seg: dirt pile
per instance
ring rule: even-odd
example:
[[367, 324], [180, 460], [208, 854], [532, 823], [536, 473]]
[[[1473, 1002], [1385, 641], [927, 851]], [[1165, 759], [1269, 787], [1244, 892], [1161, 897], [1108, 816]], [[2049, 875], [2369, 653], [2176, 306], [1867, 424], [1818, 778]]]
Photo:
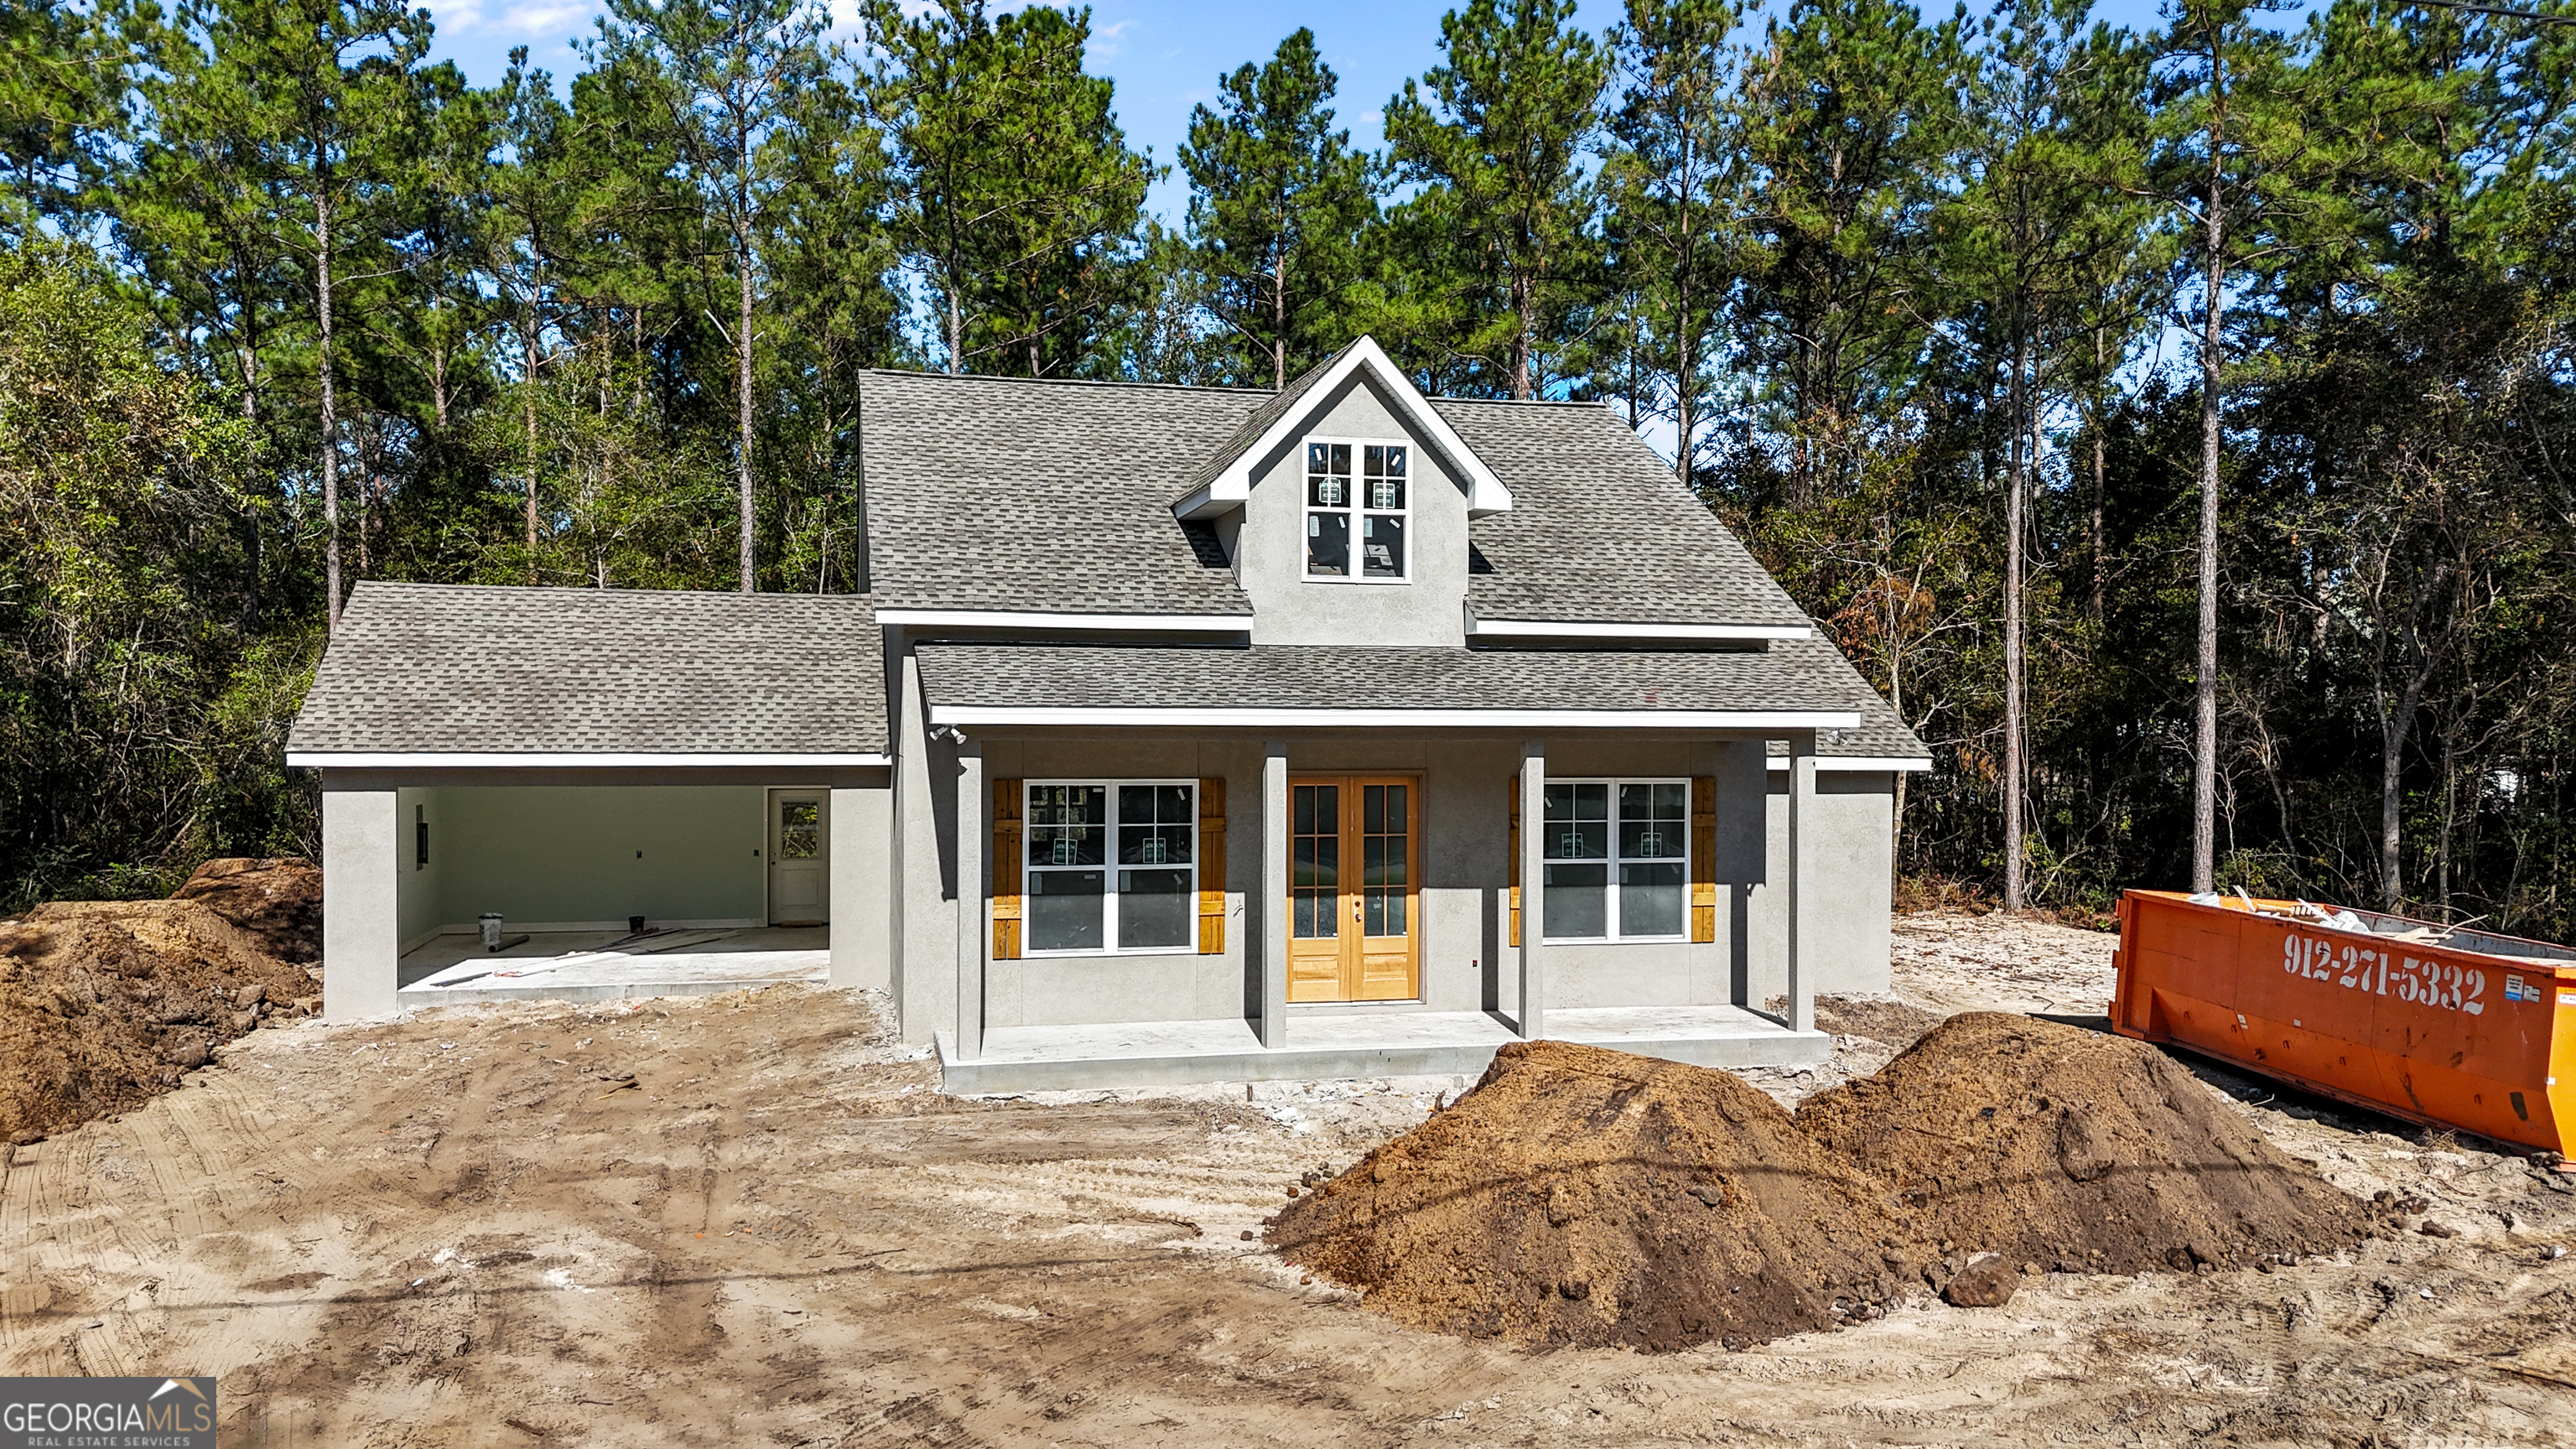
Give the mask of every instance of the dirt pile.
[[1869, 1179], [1818, 1148], [1769, 1096], [1722, 1072], [1573, 1044], [1545, 1041], [1506, 1045], [1470, 1094], [1284, 1210], [1266, 1238], [1282, 1255], [1368, 1293], [1374, 1305], [1415, 1326], [1519, 1340], [1671, 1350], [1715, 1339], [1735, 1345], [1838, 1324], [1886, 1300], [1898, 1287], [1880, 1254], [1893, 1246]]
[[224, 858], [205, 861], [171, 898], [198, 901], [253, 938], [264, 953], [284, 962], [309, 963], [320, 959], [322, 951], [323, 874], [309, 859], [291, 858]]
[[2227, 1267], [2351, 1244], [2377, 1228], [2369, 1209], [2283, 1154], [2172, 1059], [2139, 1042], [2006, 1013], [1970, 1013], [1952, 1017], [1876, 1074], [1815, 1095], [1798, 1110], [1799, 1126], [1842, 1160], [1867, 1164], [1908, 1212], [1921, 1239], [1948, 1253], [1995, 1251], [2011, 1262], [2069, 1271], [2132, 1273], [2157, 1268]]
[[1366, 1293], [1372, 1306], [1422, 1328], [1525, 1341], [1672, 1350], [1714, 1340], [1734, 1346], [1868, 1317], [1907, 1281], [1943, 1286], [1973, 1262], [1998, 1281], [1964, 1285], [1959, 1302], [2002, 1303], [2024, 1263], [2097, 1273], [2229, 1265], [2343, 1248], [2379, 1229], [2370, 1208], [2277, 1151], [2170, 1059], [2142, 1044], [2017, 1016], [1983, 1013], [1952, 1018], [1875, 1075], [1817, 1095], [1793, 1117], [1764, 1094], [1724, 1072], [1551, 1041], [1506, 1046], [1470, 1094], [1279, 1213], [1266, 1239], [1283, 1256]]
[[253, 1029], [263, 1017], [306, 1013], [319, 985], [306, 970], [266, 955], [258, 940], [195, 900], [52, 904], [0, 927], [0, 1142], [21, 1142], [133, 1106], [178, 1083], [184, 1071], [207, 1063], [215, 1047]]

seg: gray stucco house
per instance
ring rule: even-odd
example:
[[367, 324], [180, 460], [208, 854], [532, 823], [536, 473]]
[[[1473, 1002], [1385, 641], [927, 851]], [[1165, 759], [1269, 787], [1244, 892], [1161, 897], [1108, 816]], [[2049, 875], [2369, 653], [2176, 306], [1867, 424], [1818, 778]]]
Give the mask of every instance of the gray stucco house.
[[1571, 1037], [1720, 1065], [1821, 1059], [1812, 996], [1887, 987], [1894, 783], [1928, 753], [1771, 578], [1614, 413], [1599, 405], [1427, 399], [1365, 338], [1280, 392], [876, 373], [865, 381], [861, 456], [867, 593], [807, 596], [360, 584], [290, 738], [288, 763], [322, 772], [328, 1014], [342, 1019], [395, 1012], [403, 955], [498, 910], [520, 930], [600, 930], [639, 916], [671, 926], [817, 925], [833, 983], [889, 991], [906, 1039], [935, 1043], [953, 1090], [1472, 1069], [1513, 1035]]

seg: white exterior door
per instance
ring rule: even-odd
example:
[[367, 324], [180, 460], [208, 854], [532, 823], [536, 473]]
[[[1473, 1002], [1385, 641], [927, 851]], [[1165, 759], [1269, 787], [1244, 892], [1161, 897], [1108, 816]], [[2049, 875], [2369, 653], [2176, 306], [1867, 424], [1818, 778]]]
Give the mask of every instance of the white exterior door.
[[769, 795], [769, 920], [772, 925], [821, 925], [829, 920], [828, 819], [829, 792], [824, 790], [772, 790]]

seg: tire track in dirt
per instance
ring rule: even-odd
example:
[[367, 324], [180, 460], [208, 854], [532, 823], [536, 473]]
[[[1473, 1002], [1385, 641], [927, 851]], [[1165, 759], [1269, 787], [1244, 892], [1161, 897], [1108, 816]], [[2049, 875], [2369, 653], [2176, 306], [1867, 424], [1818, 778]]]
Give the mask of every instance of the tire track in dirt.
[[[2543, 1354], [2565, 1331], [2575, 1273], [2531, 1265], [2535, 1250], [2576, 1223], [2480, 1157], [2352, 1126], [2233, 1107], [2358, 1191], [2445, 1183], [2491, 1214], [2441, 1208], [2464, 1236], [2378, 1244], [2367, 1261], [2185, 1277], [2039, 1278], [2002, 1311], [1910, 1305], [1867, 1325], [1736, 1354], [1537, 1353], [1401, 1330], [1238, 1241], [1305, 1170], [1352, 1158], [1430, 1105], [1394, 1096], [1295, 1095], [1302, 1133], [1222, 1094], [1162, 1093], [1058, 1104], [937, 1098], [930, 1064], [887, 1049], [857, 998], [804, 988], [622, 1009], [559, 1006], [465, 1009], [391, 1024], [256, 1031], [198, 1086], [40, 1146], [0, 1180], [0, 1373], [194, 1367], [223, 1377], [226, 1446], [878, 1444], [1384, 1445], [1719, 1443], [2320, 1442], [2379, 1410], [2383, 1443], [2465, 1436], [2534, 1443], [2576, 1409], [2576, 1392], [2506, 1373], [2497, 1352]], [[85, 1181], [97, 1136], [155, 1170]], [[50, 1273], [63, 1287], [44, 1310], [21, 1311]], [[634, 1070], [639, 1085], [612, 1092], [597, 1070]], [[128, 1212], [147, 1227], [120, 1247], [115, 1218]]]

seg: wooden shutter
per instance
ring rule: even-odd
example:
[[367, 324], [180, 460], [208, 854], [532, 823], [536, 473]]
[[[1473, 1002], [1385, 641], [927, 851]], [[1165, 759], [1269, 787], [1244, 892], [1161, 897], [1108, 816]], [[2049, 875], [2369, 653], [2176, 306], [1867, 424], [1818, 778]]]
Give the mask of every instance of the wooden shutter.
[[992, 826], [993, 863], [992, 874], [992, 960], [1020, 959], [1022, 952], [1024, 854], [1023, 850], [1024, 782], [1016, 778], [993, 779]]
[[1691, 779], [1691, 941], [1712, 944], [1717, 938], [1716, 825], [1716, 779], [1712, 776], [1701, 776]]
[[1520, 777], [1515, 774], [1510, 783], [1508, 846], [1509, 909], [1508, 914], [1508, 945], [1517, 948], [1521, 943], [1521, 792]]
[[1215, 956], [1225, 951], [1225, 926], [1227, 910], [1226, 857], [1225, 778], [1204, 776], [1198, 781], [1199, 803], [1198, 838], [1199, 921], [1198, 952]]

